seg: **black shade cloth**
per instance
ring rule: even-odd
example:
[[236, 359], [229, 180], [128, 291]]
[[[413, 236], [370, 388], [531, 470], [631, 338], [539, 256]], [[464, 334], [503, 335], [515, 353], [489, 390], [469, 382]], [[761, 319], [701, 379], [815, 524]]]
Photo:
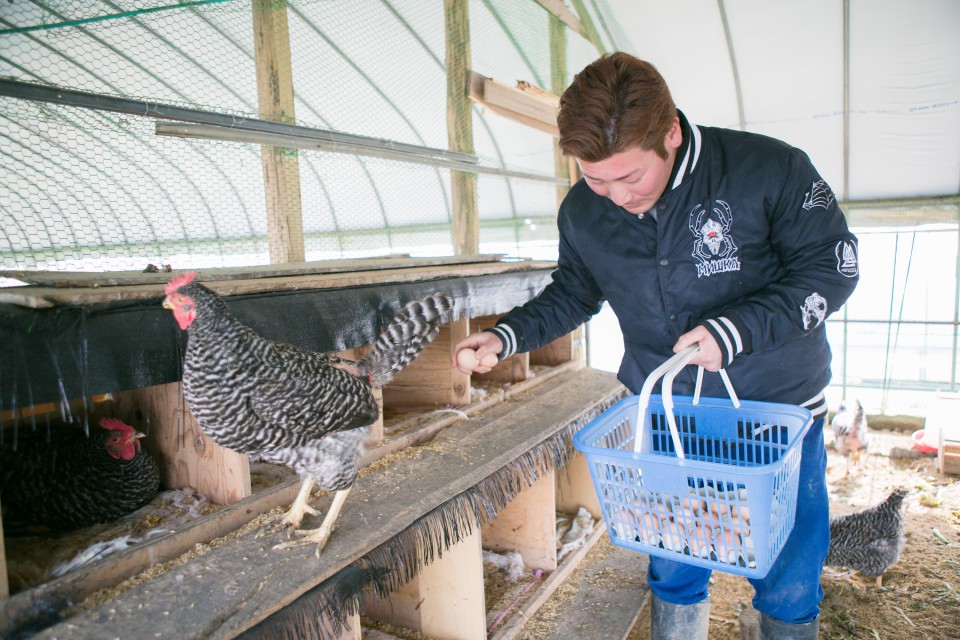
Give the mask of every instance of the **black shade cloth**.
[[[80, 307], [61, 306], [48, 309], [33, 309], [0, 303], [0, 411], [179, 381], [187, 333], [178, 328], [171, 312], [161, 307], [161, 298], [146, 301], [116, 302]], [[347, 288], [283, 291], [225, 297], [228, 306], [240, 320], [267, 338], [288, 342], [300, 348], [323, 352], [340, 351], [374, 342], [380, 330], [404, 303], [441, 291], [456, 299], [455, 317], [475, 317], [503, 313], [535, 296], [549, 282], [551, 270], [532, 270], [491, 275], [448, 278], [405, 283], [391, 283]]]

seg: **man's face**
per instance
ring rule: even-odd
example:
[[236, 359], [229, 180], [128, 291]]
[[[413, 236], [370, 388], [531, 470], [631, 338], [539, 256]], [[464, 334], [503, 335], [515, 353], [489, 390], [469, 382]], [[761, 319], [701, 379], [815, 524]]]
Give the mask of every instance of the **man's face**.
[[677, 119], [665, 138], [667, 158], [663, 159], [653, 151], [645, 151], [636, 146], [596, 162], [577, 160], [586, 182], [595, 193], [608, 198], [630, 213], [637, 215], [645, 213], [653, 206], [665, 190], [672, 170], [677, 150], [682, 142], [682, 133]]

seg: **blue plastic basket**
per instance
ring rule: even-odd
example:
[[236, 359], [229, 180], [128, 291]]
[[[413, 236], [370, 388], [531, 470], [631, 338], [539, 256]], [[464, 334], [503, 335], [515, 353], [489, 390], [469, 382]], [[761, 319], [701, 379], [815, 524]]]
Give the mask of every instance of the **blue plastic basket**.
[[[755, 578], [765, 577], [782, 548], [794, 524], [802, 440], [813, 422], [810, 411], [791, 405], [712, 398], [668, 397], [676, 423], [676, 437], [671, 431], [662, 395], [649, 395], [639, 442], [637, 437], [638, 414], [644, 393], [623, 399], [574, 436], [574, 447], [585, 454], [612, 543], [619, 546], [694, 565]], [[681, 445], [681, 459], [675, 444]]]

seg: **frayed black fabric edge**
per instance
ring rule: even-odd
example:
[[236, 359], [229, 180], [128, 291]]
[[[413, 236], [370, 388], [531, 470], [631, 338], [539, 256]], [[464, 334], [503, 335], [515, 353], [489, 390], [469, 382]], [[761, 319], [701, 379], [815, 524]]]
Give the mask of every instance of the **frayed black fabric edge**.
[[598, 404], [556, 433], [466, 491], [424, 515], [402, 532], [304, 594], [288, 606], [239, 636], [244, 640], [280, 639], [335, 640], [348, 624], [349, 617], [358, 612], [363, 592], [370, 588], [381, 599], [415, 577], [445, 551], [497, 516], [523, 489], [532, 485], [548, 472], [566, 467], [574, 455], [573, 436], [589, 422], [618, 401], [621, 393]]

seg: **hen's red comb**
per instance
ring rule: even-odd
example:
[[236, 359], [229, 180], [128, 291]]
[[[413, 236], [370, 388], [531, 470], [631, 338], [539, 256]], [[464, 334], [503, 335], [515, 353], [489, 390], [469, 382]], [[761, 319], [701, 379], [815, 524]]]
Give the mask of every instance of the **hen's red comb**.
[[191, 271], [176, 276], [167, 283], [165, 290], [166, 295], [171, 295], [179, 288], [193, 282], [196, 276], [196, 273]]
[[113, 430], [130, 431], [134, 429], [119, 419], [109, 418], [102, 418], [99, 424], [103, 429]]

